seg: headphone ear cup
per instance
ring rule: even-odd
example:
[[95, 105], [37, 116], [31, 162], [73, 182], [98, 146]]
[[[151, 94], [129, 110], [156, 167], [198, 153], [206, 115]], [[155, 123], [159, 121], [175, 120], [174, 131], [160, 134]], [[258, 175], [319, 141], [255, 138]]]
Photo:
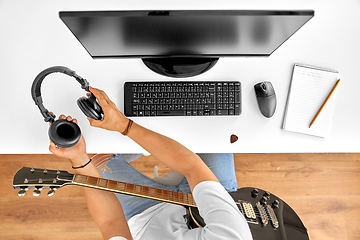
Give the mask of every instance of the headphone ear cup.
[[77, 104], [82, 111], [87, 117], [97, 120], [102, 120], [102, 116], [103, 112], [101, 107], [99, 103], [96, 100], [95, 96], [91, 95], [90, 97], [82, 97], [77, 100]]
[[48, 132], [50, 140], [56, 145], [63, 148], [68, 148], [73, 146], [77, 144], [77, 143], [80, 139], [81, 135], [81, 131], [78, 125], [65, 119], [59, 119], [52, 123], [50, 127]]

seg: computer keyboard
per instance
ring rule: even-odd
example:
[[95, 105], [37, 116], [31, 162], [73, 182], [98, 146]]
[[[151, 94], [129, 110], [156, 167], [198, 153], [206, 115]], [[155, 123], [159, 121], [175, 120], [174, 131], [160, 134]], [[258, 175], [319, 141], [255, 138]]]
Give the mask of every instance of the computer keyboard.
[[241, 83], [237, 81], [200, 81], [182, 82], [172, 81], [170, 82], [126, 82], [124, 85], [124, 101], [125, 115], [129, 117], [145, 116], [204, 116], [231, 115], [241, 115]]

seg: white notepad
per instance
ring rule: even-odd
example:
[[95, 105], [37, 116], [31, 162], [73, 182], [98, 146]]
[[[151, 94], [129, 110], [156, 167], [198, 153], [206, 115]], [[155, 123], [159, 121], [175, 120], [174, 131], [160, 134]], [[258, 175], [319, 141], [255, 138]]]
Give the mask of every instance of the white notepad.
[[295, 64], [285, 111], [284, 119], [282, 128], [285, 130], [300, 133], [321, 137], [326, 137], [329, 135], [337, 89], [336, 88], [310, 129], [309, 127], [310, 123], [324, 102], [339, 78], [339, 72], [335, 70], [327, 69], [301, 64]]

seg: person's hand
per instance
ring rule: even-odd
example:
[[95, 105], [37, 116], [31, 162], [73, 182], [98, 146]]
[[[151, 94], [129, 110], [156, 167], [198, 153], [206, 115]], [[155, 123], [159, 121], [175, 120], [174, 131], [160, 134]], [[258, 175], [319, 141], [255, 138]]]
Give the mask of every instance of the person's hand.
[[[96, 127], [97, 127], [111, 131], [117, 131], [121, 133], [125, 130], [129, 121], [119, 110], [116, 105], [112, 102], [104, 91], [94, 88], [93, 89], [90, 85], [89, 90], [91, 91], [98, 101], [102, 108], [104, 113], [104, 116], [102, 120], [96, 120], [89, 118], [88, 119], [91, 126]], [[91, 93], [86, 94], [89, 96], [90, 94]]]
[[[79, 142], [75, 145], [69, 148], [62, 148], [57, 146], [52, 142], [50, 142], [49, 150], [54, 154], [60, 157], [67, 158], [72, 162], [73, 166], [81, 165], [85, 164], [88, 160], [88, 157], [86, 151], [86, 144], [84, 138], [82, 134]], [[67, 121], [71, 121], [77, 124], [77, 120], [72, 118], [71, 116], [66, 116], [62, 114], [62, 115], [59, 116], [59, 119], [66, 119]]]

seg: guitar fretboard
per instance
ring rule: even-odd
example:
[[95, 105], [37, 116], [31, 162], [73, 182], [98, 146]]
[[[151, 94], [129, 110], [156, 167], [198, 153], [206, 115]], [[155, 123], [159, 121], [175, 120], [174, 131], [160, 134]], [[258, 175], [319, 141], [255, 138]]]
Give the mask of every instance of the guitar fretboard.
[[192, 207], [196, 207], [196, 205], [192, 195], [190, 194], [172, 191], [156, 188], [139, 185], [123, 182], [116, 181], [100, 178], [83, 175], [76, 173], [72, 184], [95, 188], [110, 191], [117, 193], [125, 194], [135, 196], [147, 198], [180, 205]]

